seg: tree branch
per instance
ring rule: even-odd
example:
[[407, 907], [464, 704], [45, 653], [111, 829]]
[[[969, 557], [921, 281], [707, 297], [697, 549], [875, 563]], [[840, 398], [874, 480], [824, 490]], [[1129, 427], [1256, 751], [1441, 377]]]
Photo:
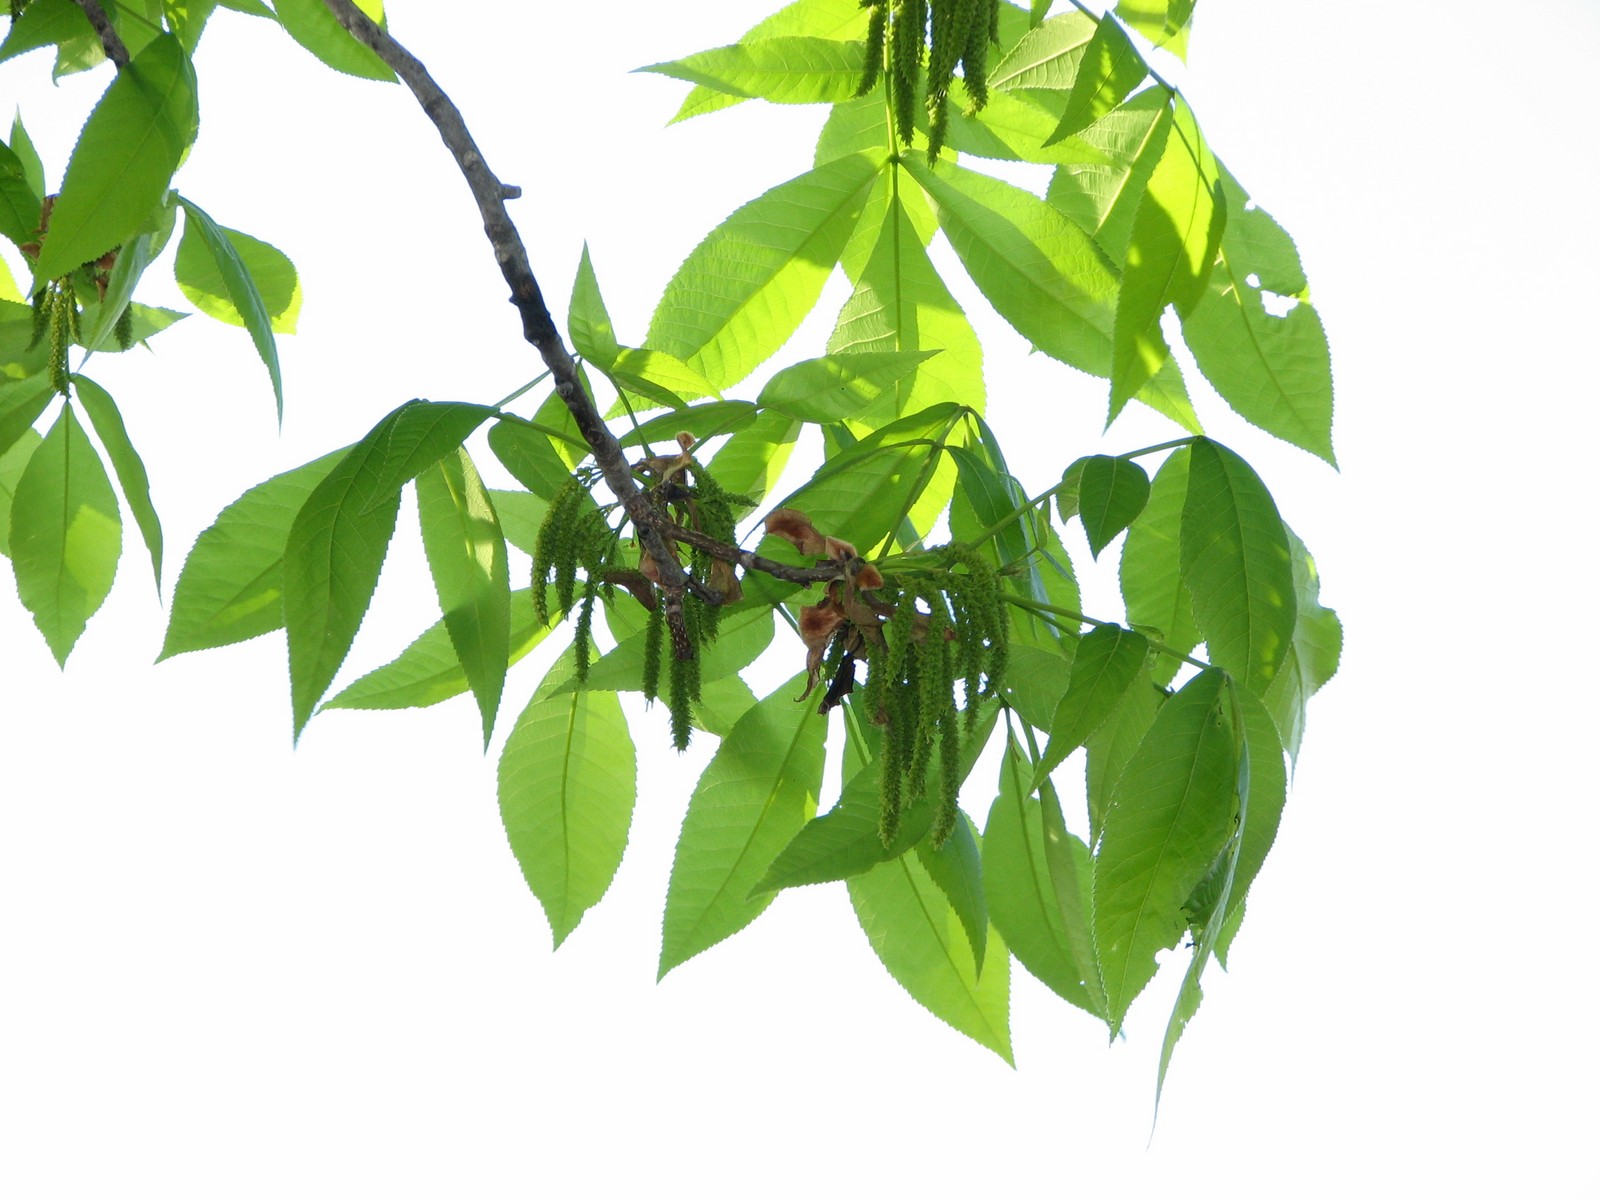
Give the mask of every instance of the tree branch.
[[[713, 603], [721, 599], [684, 573], [662, 533], [662, 517], [635, 481], [620, 444], [606, 425], [578, 375], [577, 368], [552, 319], [519, 234], [506, 209], [505, 200], [517, 192], [504, 186], [489, 168], [454, 104], [420, 62], [349, 0], [323, 0], [327, 8], [351, 35], [374, 51], [408, 87], [438, 131], [471, 189], [500, 270], [511, 290], [511, 301], [521, 315], [524, 337], [539, 353], [550, 372], [556, 388], [592, 453], [606, 483], [633, 522], [644, 549], [657, 564], [669, 599], [689, 588]], [[94, 0], [80, 0], [87, 9]]]
[[86, 15], [99, 38], [106, 56], [119, 70], [127, 65], [131, 59], [130, 53], [102, 7], [96, 0], [75, 0]]

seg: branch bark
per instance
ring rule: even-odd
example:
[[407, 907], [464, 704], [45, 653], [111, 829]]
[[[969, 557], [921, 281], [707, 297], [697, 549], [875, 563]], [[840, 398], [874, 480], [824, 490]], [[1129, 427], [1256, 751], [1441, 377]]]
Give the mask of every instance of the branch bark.
[[511, 290], [511, 301], [521, 315], [524, 338], [538, 351], [607, 484], [632, 521], [644, 549], [657, 563], [669, 601], [689, 589], [712, 603], [722, 599], [690, 577], [678, 563], [663, 531], [663, 518], [635, 480], [620, 444], [606, 425], [578, 375], [576, 365], [552, 319], [519, 234], [504, 204], [516, 192], [502, 184], [489, 168], [455, 104], [431, 77], [424, 65], [349, 0], [323, 0], [327, 8], [351, 35], [374, 51], [406, 85], [435, 126], [472, 192], [500, 270]]
[[119, 70], [130, 62], [131, 58], [129, 51], [104, 10], [97, 0], [75, 0], [88, 18], [100, 40], [106, 56]]

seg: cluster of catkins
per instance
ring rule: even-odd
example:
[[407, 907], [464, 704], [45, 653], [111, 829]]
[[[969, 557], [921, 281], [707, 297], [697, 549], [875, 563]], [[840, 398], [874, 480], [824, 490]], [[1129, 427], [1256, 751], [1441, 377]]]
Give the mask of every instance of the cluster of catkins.
[[882, 77], [886, 80], [898, 135], [907, 146], [913, 140], [919, 76], [925, 57], [928, 75], [921, 96], [929, 121], [928, 154], [930, 163], [936, 159], [943, 145], [948, 123], [949, 89], [959, 62], [973, 113], [987, 103], [987, 60], [989, 44], [999, 39], [999, 0], [862, 0], [862, 6], [870, 9], [866, 57], [858, 95], [867, 95]]
[[[934, 846], [942, 845], [954, 829], [962, 770], [963, 733], [970, 733], [978, 718], [980, 702], [998, 694], [1007, 660], [1006, 618], [993, 569], [980, 555], [950, 548], [965, 570], [948, 572], [937, 582], [903, 589], [882, 627], [883, 646], [867, 641], [868, 676], [862, 697], [863, 708], [883, 730], [879, 837], [887, 847], [896, 839], [904, 809], [922, 795], [937, 795], [938, 805], [931, 832]], [[930, 792], [928, 776], [936, 747], [939, 765], [937, 791]]]
[[[673, 743], [682, 752], [692, 736], [691, 706], [700, 699], [700, 651], [716, 637], [722, 604], [709, 604], [691, 592], [683, 595], [670, 631], [673, 652], [667, 656], [669, 605], [659, 586], [659, 570], [646, 554], [635, 568], [620, 561], [620, 537], [589, 492], [592, 481], [575, 476], [556, 495], [539, 530], [533, 562], [534, 600], [539, 621], [548, 623], [553, 611], [568, 612], [577, 604], [573, 647], [578, 682], [586, 682], [593, 648], [591, 629], [596, 598], [611, 599], [618, 584], [628, 588], [650, 611], [645, 629], [641, 686], [647, 701], [654, 702], [660, 694], [663, 657], [669, 663], [667, 696]], [[648, 457], [634, 468], [652, 479], [651, 494], [659, 507], [681, 524], [725, 545], [733, 544], [736, 505], [750, 505], [748, 498], [725, 491], [688, 452], [694, 438], [682, 434], [679, 455]], [[739, 583], [729, 564], [693, 547], [686, 568], [692, 578], [730, 604], [740, 598]], [[578, 575], [583, 574], [581, 595]]]
[[[922, 796], [937, 795], [938, 804], [932, 827], [933, 844], [941, 846], [954, 829], [961, 778], [963, 732], [970, 732], [978, 719], [980, 702], [997, 694], [1006, 669], [1008, 624], [994, 569], [980, 553], [959, 545], [932, 552], [949, 564], [942, 572], [912, 579], [896, 590], [844, 540], [819, 534], [802, 512], [781, 508], [767, 517], [767, 532], [791, 542], [805, 554], [839, 564], [839, 577], [829, 582], [820, 602], [800, 609], [799, 630], [808, 651], [808, 696], [824, 674], [829, 677], [820, 711], [837, 706], [855, 687], [854, 662], [864, 657], [869, 673], [858, 706], [882, 731], [879, 835], [886, 846], [896, 840], [904, 810]], [[929, 776], [936, 749], [939, 765], [937, 793], [930, 793]]]

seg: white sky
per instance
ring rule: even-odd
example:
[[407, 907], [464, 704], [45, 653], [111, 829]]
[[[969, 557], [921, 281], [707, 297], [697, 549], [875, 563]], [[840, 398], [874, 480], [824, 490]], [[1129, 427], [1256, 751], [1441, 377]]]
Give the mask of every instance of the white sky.
[[[1192, 40], [1187, 90], [1218, 154], [1298, 240], [1334, 350], [1342, 475], [1248, 430], [1210, 398], [1201, 417], [1256, 464], [1316, 557], [1347, 634], [1343, 672], [1313, 705], [1297, 786], [1234, 954], [1178, 1050], [1153, 1145], [1146, 1149], [1156, 1060], [1177, 977], [1162, 975], [1136, 1007], [1123, 1044], [1014, 970], [1015, 1070], [925, 1013], [876, 964], [839, 885], [786, 894], [749, 930], [653, 983], [671, 849], [699, 758], [673, 759], [659, 712], [639, 722], [645, 788], [615, 887], [558, 954], [506, 847], [470, 700], [415, 714], [324, 714], [292, 753], [282, 635], [152, 667], [165, 621], [131, 525], [116, 589], [61, 673], [8, 588], [0, 599], [6, 775], [0, 813], [0, 1193], [15, 1196], [599, 1196], [676, 1181], [700, 1195], [1121, 1193], [1129, 1196], [1598, 1195], [1591, 911], [1600, 821], [1586, 735], [1596, 713], [1583, 679], [1593, 515], [1585, 468], [1594, 441], [1591, 85], [1600, 61], [1600, 18], [1591, 3], [1324, 6], [1207, 0]], [[169, 543], [168, 588], [194, 536], [246, 486], [353, 438], [404, 398], [493, 400], [536, 373], [459, 177], [406, 92], [332, 76], [270, 27], [222, 13], [201, 47], [202, 136], [177, 185], [220, 221], [279, 244], [300, 265], [306, 296], [299, 337], [283, 340], [288, 414], [280, 437], [265, 376], [242, 333], [194, 317], [143, 354], [94, 361], [148, 463]], [[692, 244], [737, 204], [805, 168], [821, 110], [747, 106], [663, 131], [685, 85], [627, 70], [735, 39], [766, 4], [432, 5], [395, 2], [390, 23], [458, 101], [500, 177], [525, 188], [514, 212], [558, 314], [585, 237], [623, 341], [640, 339], [659, 290]], [[984, 314], [992, 415], [1031, 493], [1076, 456], [1170, 437], [1157, 421], [1128, 420], [1100, 443], [1101, 391], [1024, 350]], [[0, 66], [0, 109], [18, 101], [56, 177], [105, 74], [50, 90], [45, 54]], [[349, 676], [387, 659], [434, 616], [406, 514]], [[513, 672], [501, 736], [539, 677], [533, 662]], [[789, 356], [817, 353], [836, 302]]]

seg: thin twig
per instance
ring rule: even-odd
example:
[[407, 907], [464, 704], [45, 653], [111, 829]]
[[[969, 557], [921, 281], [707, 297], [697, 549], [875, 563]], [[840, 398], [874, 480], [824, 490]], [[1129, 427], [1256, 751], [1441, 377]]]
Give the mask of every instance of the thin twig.
[[127, 65], [131, 58], [129, 51], [104, 10], [96, 0], [75, 0], [86, 15], [99, 38], [106, 56], [119, 70]]

